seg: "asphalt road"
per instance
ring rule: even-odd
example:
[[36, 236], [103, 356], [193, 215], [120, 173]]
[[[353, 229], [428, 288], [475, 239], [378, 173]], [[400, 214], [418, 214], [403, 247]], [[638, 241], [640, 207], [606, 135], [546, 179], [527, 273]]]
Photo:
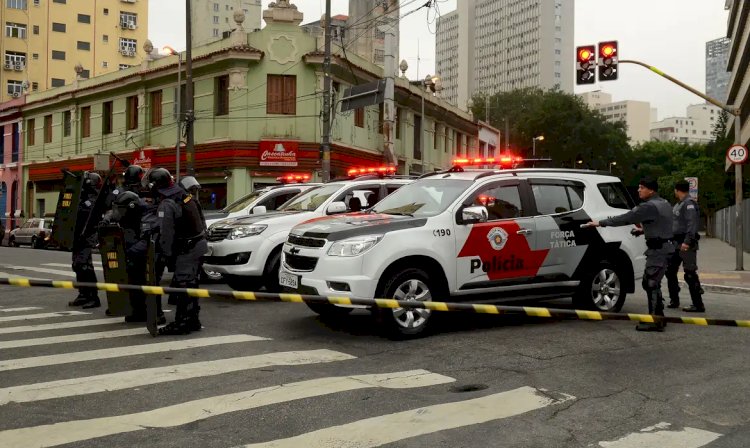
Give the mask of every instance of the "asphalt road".
[[[749, 382], [746, 370], [750, 356], [750, 329], [670, 325], [665, 333], [638, 333], [631, 322], [591, 322], [474, 315], [445, 315], [432, 336], [410, 341], [394, 341], [381, 337], [366, 311], [358, 311], [343, 320], [323, 321], [303, 305], [204, 299], [201, 314], [204, 330], [185, 337], [150, 337], [143, 328], [106, 318], [103, 307], [83, 315], [46, 314], [72, 311], [66, 304], [74, 295], [73, 291], [0, 287], [0, 446], [126, 447], [130, 446], [281, 447], [746, 447], [750, 432]], [[59, 280], [72, 279], [67, 253], [1, 247], [0, 278], [7, 274]], [[750, 297], [709, 293], [705, 298], [709, 317], [750, 319]], [[641, 291], [628, 299], [625, 312], [644, 312], [646, 299]], [[547, 302], [554, 307], [570, 307], [568, 300]]]

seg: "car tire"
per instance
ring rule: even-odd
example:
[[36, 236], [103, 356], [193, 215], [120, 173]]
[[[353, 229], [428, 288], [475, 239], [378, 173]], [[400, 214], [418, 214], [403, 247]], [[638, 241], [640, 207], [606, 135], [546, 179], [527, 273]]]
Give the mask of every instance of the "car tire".
[[624, 290], [623, 280], [624, 278], [619, 267], [611, 263], [605, 261], [596, 265], [595, 268], [584, 275], [578, 288], [573, 298], [575, 306], [585, 309], [606, 312], [619, 312], [623, 307], [627, 294]]
[[306, 304], [311, 310], [319, 315], [323, 318], [338, 318], [346, 316], [352, 312], [354, 308], [342, 307], [330, 304], [320, 303], [314, 303], [306, 302]]
[[223, 277], [224, 281], [228, 286], [234, 290], [239, 291], [246, 291], [257, 292], [259, 288], [258, 287], [258, 282], [254, 279], [249, 277], [234, 275], [225, 274]]
[[263, 279], [263, 284], [268, 292], [275, 293], [280, 293], [283, 289], [279, 282], [279, 276], [281, 257], [281, 249], [279, 248], [272, 253], [267, 262], [264, 270]]
[[18, 246], [20, 245], [16, 244], [15, 237], [11, 236], [10, 238], [9, 236], [8, 246], [11, 247], [20, 247]]
[[[407, 300], [432, 301], [433, 297], [440, 297], [439, 287], [426, 271], [418, 268], [406, 268], [391, 275], [378, 292], [377, 297], [390, 299]], [[378, 308], [373, 311], [377, 321], [388, 337], [399, 339], [413, 338], [426, 335], [429, 323], [435, 319], [431, 310], [419, 309], [408, 310], [401, 308], [392, 309], [388, 308]]]
[[31, 248], [35, 249], [39, 249], [38, 238], [35, 236], [34, 235], [31, 239], [30, 246]]

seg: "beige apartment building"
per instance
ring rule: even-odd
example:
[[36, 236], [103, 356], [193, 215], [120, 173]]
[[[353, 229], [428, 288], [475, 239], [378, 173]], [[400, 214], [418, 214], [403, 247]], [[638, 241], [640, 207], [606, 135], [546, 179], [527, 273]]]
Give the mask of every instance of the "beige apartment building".
[[[741, 108], [741, 136], [740, 143], [747, 144], [750, 140], [750, 59], [747, 55], [750, 51], [750, 2], [738, 0], [726, 0], [725, 7], [730, 11], [728, 24], [727, 35], [731, 42], [729, 50], [729, 55], [727, 69], [731, 72], [730, 76], [727, 103]], [[732, 132], [734, 132], [734, 123], [732, 123]]]
[[80, 75], [85, 79], [141, 64], [142, 56], [138, 52], [147, 38], [148, 24], [148, 0], [2, 0], [0, 7], [0, 21], [4, 27], [0, 48], [3, 58], [0, 74], [0, 103], [36, 91], [42, 91], [72, 83], [76, 77], [75, 67], [81, 65]]
[[613, 102], [611, 94], [600, 91], [593, 91], [584, 93], [578, 95], [590, 109], [598, 111], [609, 123], [621, 122], [625, 123], [627, 130], [627, 135], [630, 141], [631, 145], [637, 145], [651, 140], [651, 123], [656, 120], [656, 109], [651, 108], [649, 102], [628, 100]]

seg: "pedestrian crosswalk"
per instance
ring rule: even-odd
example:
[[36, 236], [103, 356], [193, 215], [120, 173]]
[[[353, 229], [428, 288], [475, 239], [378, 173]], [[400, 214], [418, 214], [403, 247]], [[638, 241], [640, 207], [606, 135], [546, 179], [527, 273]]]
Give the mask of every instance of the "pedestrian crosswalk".
[[[71, 263], [42, 263], [39, 265], [33, 265], [30, 263], [18, 264], [0, 263], [0, 277], [22, 277], [40, 279], [67, 279], [75, 278], [75, 274], [72, 269]], [[97, 272], [100, 279], [103, 274], [103, 269], [100, 261], [94, 261], [94, 268]], [[35, 277], [39, 274], [44, 274], [40, 277]]]
[[[377, 447], [412, 440], [411, 446], [422, 446], [420, 437], [480, 426], [490, 433], [499, 422], [525, 415], [543, 420], [579, 399], [565, 391], [551, 391], [528, 385], [517, 385], [499, 390], [489, 389], [463, 400], [436, 392], [463, 379], [414, 366], [364, 372], [362, 360], [353, 355], [324, 347], [298, 349], [291, 340], [282, 343], [290, 349], [281, 351], [276, 341], [263, 335], [198, 333], [182, 338], [152, 338], [143, 328], [124, 324], [121, 318], [96, 318], [82, 311], [25, 313], [24, 307], [4, 307], [0, 317], [0, 327], [0, 447], [48, 447], [80, 443], [90, 446], [139, 446], [137, 434], [148, 432], [153, 447], [169, 442], [167, 431], [176, 428], [190, 428], [199, 422], [235, 415], [254, 422], [260, 414], [272, 422], [297, 412], [308, 423], [302, 428], [278, 426], [273, 437], [259, 435], [244, 426], [233, 430], [245, 439], [221, 446], [242, 446], [252, 448], [304, 448]], [[703, 448], [720, 438], [721, 434], [697, 428], [672, 428], [662, 422], [656, 426], [602, 441], [593, 441], [588, 445], [606, 448], [632, 448], [646, 446]], [[388, 397], [396, 403], [387, 411], [372, 409], [355, 401], [349, 405], [358, 409], [356, 416], [347, 417], [344, 406], [327, 409], [334, 400], [351, 400], [356, 393]], [[2, 418], [4, 410], [23, 417], [27, 408], [38, 411], [41, 406], [62, 410], [70, 399], [76, 403], [76, 413], [46, 413], [38, 420], [8, 422]], [[117, 397], [157, 387], [179, 392], [166, 401], [146, 393], [122, 412]], [[230, 378], [233, 387], [221, 392], [189, 386], [200, 381], [217, 381]], [[208, 446], [204, 432], [191, 439], [191, 446]], [[331, 425], [326, 416], [335, 413], [344, 418]], [[551, 446], [545, 438], [535, 445], [529, 433], [529, 446]], [[30, 355], [42, 346], [54, 354]], [[86, 406], [111, 402], [107, 407], [90, 410]], [[314, 410], [294, 404], [318, 402]], [[38, 381], [26, 380], [38, 372], [43, 372]], [[466, 442], [456, 446], [494, 446]], [[18, 324], [27, 319], [42, 321], [37, 324]], [[409, 401], [398, 401], [407, 393]], [[256, 383], [260, 377], [267, 383]]]

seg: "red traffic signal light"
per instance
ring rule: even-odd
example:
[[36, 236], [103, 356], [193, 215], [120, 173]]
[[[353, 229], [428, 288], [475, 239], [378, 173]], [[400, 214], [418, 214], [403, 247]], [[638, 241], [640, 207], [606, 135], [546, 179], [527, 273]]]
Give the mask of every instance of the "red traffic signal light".
[[593, 84], [596, 80], [595, 72], [596, 60], [595, 46], [591, 45], [583, 46], [577, 47], [576, 52], [577, 61], [576, 62], [577, 75], [576, 82], [577, 85], [588, 84]]
[[599, 80], [602, 81], [616, 80], [618, 77], [618, 41], [607, 41], [598, 43], [599, 53]]

